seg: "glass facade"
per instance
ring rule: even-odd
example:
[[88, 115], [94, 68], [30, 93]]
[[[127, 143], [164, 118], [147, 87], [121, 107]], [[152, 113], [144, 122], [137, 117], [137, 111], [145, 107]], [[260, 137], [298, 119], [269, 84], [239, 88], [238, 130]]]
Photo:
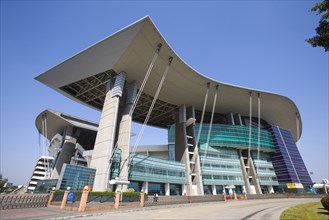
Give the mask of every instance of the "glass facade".
[[53, 187], [57, 187], [56, 186], [58, 179], [48, 179], [46, 180], [39, 180], [33, 193], [49, 193], [52, 189]]
[[[209, 145], [206, 144], [206, 136], [209, 128], [209, 124], [205, 124], [201, 135], [199, 149], [199, 157], [205, 194], [212, 194], [213, 185], [218, 195], [229, 185], [234, 185], [236, 194], [241, 194], [244, 181], [239, 155], [239, 150], [246, 150], [249, 146], [249, 126], [240, 126], [220, 124], [213, 124]], [[278, 186], [283, 183], [299, 182], [305, 184], [311, 181], [297, 148], [289, 131], [273, 126], [269, 126], [261, 129], [261, 137], [259, 158], [257, 153], [258, 143], [258, 128], [252, 128], [251, 154], [260, 184], [262, 188], [263, 192], [267, 192], [270, 186]], [[131, 182], [128, 187], [141, 192], [144, 180], [148, 182], [148, 190], [149, 194], [158, 193], [160, 196], [165, 194], [164, 183], [170, 183], [170, 195], [182, 195], [182, 187], [186, 182], [185, 169], [185, 164], [181, 162], [175, 161], [175, 145], [174, 140], [175, 132], [174, 125], [169, 127], [168, 138], [169, 138], [168, 151], [169, 160], [162, 159], [139, 154], [134, 155], [130, 168], [128, 177]], [[111, 169], [111, 178], [115, 178], [119, 175], [121, 151], [117, 150], [114, 157]], [[198, 124], [195, 132], [198, 133]]]
[[[249, 126], [241, 126], [222, 124], [213, 124], [208, 145], [213, 146], [220, 146], [236, 148], [238, 147], [242, 149], [248, 149], [249, 145]], [[268, 130], [264, 129], [260, 129], [260, 147], [262, 151], [274, 151], [274, 143], [271, 134]], [[252, 131], [251, 148], [256, 150], [258, 147], [258, 128], [252, 127]], [[203, 124], [200, 140], [200, 145], [206, 143], [209, 128], [209, 124]], [[168, 140], [169, 144], [175, 144], [175, 125], [170, 125], [168, 133]], [[199, 128], [199, 124], [195, 124], [195, 132], [197, 135]]]
[[168, 156], [169, 160], [170, 160], [174, 161], [175, 159], [175, 145], [173, 144], [168, 144]]
[[203, 186], [204, 188], [204, 194], [207, 195], [212, 195], [212, 186], [210, 185], [205, 185]]
[[217, 185], [215, 186], [216, 192], [217, 195], [224, 193], [223, 192], [224, 187], [220, 185]]
[[132, 188], [136, 191], [134, 192], [141, 192], [142, 190], [143, 182], [134, 181], [130, 181], [129, 186], [128, 184], [128, 189], [131, 188]]
[[168, 183], [185, 184], [186, 179], [185, 178], [185, 165], [181, 162], [165, 160], [138, 154], [136, 154], [133, 159], [130, 169], [129, 176], [129, 180], [136, 181], [144, 181], [159, 182]]
[[69, 187], [73, 190], [82, 190], [84, 186], [89, 185], [92, 189], [96, 170], [91, 168], [83, 167], [64, 163], [62, 169], [56, 188], [62, 190], [66, 190], [68, 186]]
[[170, 195], [178, 195], [176, 196], [182, 195], [182, 188], [180, 184], [170, 184]]
[[270, 185], [275, 186], [279, 185], [276, 176], [271, 159], [269, 153], [261, 152], [259, 154], [259, 160], [257, 151], [252, 151], [251, 154], [260, 183], [260, 185]]
[[165, 195], [164, 184], [165, 183], [155, 183], [149, 182], [148, 185], [148, 195], [154, 195], [156, 193], [159, 195]]
[[114, 154], [112, 163], [111, 168], [110, 179], [114, 179], [119, 176], [119, 172], [121, 160], [121, 149], [116, 149], [115, 154]]
[[242, 194], [242, 186], [235, 186], [236, 188], [234, 190], [236, 193], [237, 194], [239, 195]]
[[[208, 146], [204, 144], [199, 147], [200, 162], [203, 176], [203, 181], [204, 185], [244, 185], [243, 175], [242, 172], [238, 152], [236, 149], [218, 147]], [[207, 153], [205, 156], [206, 147], [207, 149]]]
[[290, 131], [282, 129], [276, 126], [271, 126], [269, 129], [272, 133], [275, 144], [275, 152], [270, 154], [273, 165], [279, 184], [292, 183], [300, 183], [304, 185], [304, 186], [308, 186], [312, 185], [312, 181], [307, 170], [292, 136]]

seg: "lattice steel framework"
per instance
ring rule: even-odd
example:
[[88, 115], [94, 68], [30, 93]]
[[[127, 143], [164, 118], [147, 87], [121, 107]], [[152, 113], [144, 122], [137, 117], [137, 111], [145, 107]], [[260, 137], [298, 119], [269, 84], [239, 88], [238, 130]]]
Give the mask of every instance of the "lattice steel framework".
[[[102, 110], [104, 102], [106, 89], [106, 83], [113, 79], [118, 74], [113, 70], [109, 70], [92, 76], [61, 87], [60, 89], [68, 93], [75, 98], [97, 109]], [[167, 126], [174, 123], [173, 116], [173, 110], [178, 106], [159, 100], [159, 98], [156, 102], [148, 123], [147, 124], [159, 127], [167, 128]], [[142, 93], [137, 105], [133, 114], [133, 121], [143, 123], [152, 102], [153, 96], [149, 95], [145, 93]]]

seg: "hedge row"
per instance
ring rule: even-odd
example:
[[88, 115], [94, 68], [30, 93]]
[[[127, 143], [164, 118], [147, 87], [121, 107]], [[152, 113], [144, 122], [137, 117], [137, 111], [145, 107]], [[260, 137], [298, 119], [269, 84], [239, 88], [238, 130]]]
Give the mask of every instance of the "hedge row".
[[[91, 191], [90, 193], [89, 191], [89, 196], [115, 196], [115, 192], [107, 192], [109, 191], [101, 192], [95, 192]], [[130, 197], [138, 197], [140, 196], [140, 192], [123, 192], [123, 196]], [[55, 193], [55, 195], [63, 195], [65, 191], [66, 190], [56, 190]], [[82, 191], [77, 191], [74, 190], [70, 191], [75, 193], [75, 195], [81, 195], [82, 193]], [[144, 195], [147, 196], [147, 194]]]

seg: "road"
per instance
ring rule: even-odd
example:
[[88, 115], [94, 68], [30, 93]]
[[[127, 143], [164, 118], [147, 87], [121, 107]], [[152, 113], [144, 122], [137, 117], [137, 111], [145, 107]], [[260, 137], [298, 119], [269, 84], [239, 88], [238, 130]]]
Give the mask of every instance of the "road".
[[253, 219], [279, 219], [280, 215], [286, 208], [299, 204], [313, 202], [319, 202], [321, 199], [307, 199], [297, 198], [299, 199], [290, 198], [288, 199], [278, 199], [256, 200], [229, 201], [225, 202], [200, 203], [189, 205], [174, 205], [163, 207], [150, 207], [132, 211], [133, 210], [128, 211], [104, 213], [102, 215], [80, 218], [78, 219], [238, 219], [242, 220]]

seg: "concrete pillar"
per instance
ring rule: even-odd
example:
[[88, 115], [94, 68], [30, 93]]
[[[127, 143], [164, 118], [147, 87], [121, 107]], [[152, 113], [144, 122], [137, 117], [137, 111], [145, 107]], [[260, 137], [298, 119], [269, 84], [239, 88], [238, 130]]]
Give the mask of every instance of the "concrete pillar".
[[147, 194], [148, 194], [148, 182], [146, 181], [143, 182], [142, 191]]
[[72, 155], [74, 154], [75, 150], [75, 146], [77, 142], [78, 131], [80, 131], [76, 128], [71, 126], [67, 126], [64, 131], [64, 139], [61, 150], [58, 155], [56, 159], [54, 169], [51, 175], [52, 180], [53, 179], [58, 179], [64, 163], [70, 164]]
[[184, 163], [185, 164], [186, 188], [186, 195], [192, 195], [192, 181], [191, 174], [190, 161], [188, 151], [187, 133], [186, 128], [186, 122], [187, 118], [186, 113], [186, 107], [185, 105], [181, 105], [178, 110], [179, 111], [175, 111], [175, 157], [176, 161], [180, 161]]
[[116, 76], [115, 80], [110, 80], [106, 87], [106, 94], [104, 103], [102, 111], [97, 134], [93, 153], [92, 158], [90, 165], [91, 168], [95, 168], [96, 170], [95, 178], [93, 186], [93, 191], [106, 191], [108, 188], [109, 175], [110, 171], [109, 163], [113, 152], [113, 148], [115, 144], [115, 135], [117, 127], [117, 123], [119, 106], [119, 100], [122, 95], [125, 78], [125, 73], [123, 72]]
[[48, 200], [47, 205], [48, 208], [51, 204], [55, 194], [55, 193], [54, 189], [53, 192], [52, 190]]
[[178, 110], [179, 111], [175, 111], [175, 160], [178, 161], [186, 161], [186, 150], [187, 146], [186, 127], [186, 107], [185, 105], [181, 105]]
[[165, 194], [166, 196], [170, 196], [170, 183], [165, 183]]
[[234, 200], [237, 200], [237, 196], [235, 190], [233, 193]]
[[[128, 162], [129, 158], [129, 150], [130, 142], [131, 130], [132, 118], [130, 114], [131, 109], [136, 98], [137, 92], [137, 86], [136, 82], [132, 82], [128, 87], [127, 92], [126, 103], [123, 110], [122, 115], [122, 116], [119, 128], [118, 141], [118, 147], [121, 151], [121, 162], [120, 166], [121, 170], [119, 176], [120, 180], [124, 180], [127, 181], [128, 179], [129, 166]], [[127, 189], [128, 185], [123, 185], [122, 188], [123, 191], [127, 191]]]
[[243, 186], [245, 191], [247, 194], [251, 194], [249, 178], [248, 173], [247, 174], [245, 163], [244, 158], [242, 154], [242, 151], [241, 150], [237, 150], [239, 151], [239, 156], [241, 168], [242, 172], [245, 185]]
[[83, 156], [87, 163], [87, 167], [90, 168], [91, 161], [92, 157], [93, 150], [88, 150], [84, 151], [82, 156]]
[[115, 202], [114, 206], [116, 209], [119, 208], [120, 202], [120, 195], [121, 193], [120, 192], [116, 192], [115, 195]]
[[65, 191], [63, 197], [62, 202], [60, 208], [60, 209], [64, 209], [66, 205], [67, 201], [67, 199], [69, 191]]
[[274, 193], [274, 190], [272, 185], [268, 186], [267, 185], [269, 193]]
[[234, 118], [235, 125], [243, 125], [242, 121], [241, 116], [240, 114], [236, 114], [235, 113]]
[[[192, 187], [197, 188], [197, 195], [204, 195], [204, 190], [202, 177], [200, 161], [196, 139], [197, 139], [195, 129], [195, 123], [192, 124], [186, 128], [186, 134], [191, 137], [192, 137], [192, 139], [188, 139], [188, 143], [193, 145], [194, 149], [193, 152], [194, 154], [190, 160], [190, 162], [194, 162], [194, 167], [195, 168], [191, 169], [191, 174], [194, 174], [194, 176], [191, 176], [192, 183]], [[194, 106], [191, 106], [186, 108], [186, 115], [187, 119], [195, 119], [195, 110]]]
[[89, 192], [87, 191], [83, 191], [81, 197], [79, 205], [78, 212], [82, 212], [85, 211], [88, 197]]
[[187, 195], [186, 186], [184, 183], [182, 186], [182, 195]]
[[255, 186], [256, 194], [262, 194], [262, 192], [257, 176], [256, 167], [255, 169], [254, 163], [251, 157], [248, 159], [250, 160], [249, 165], [250, 163], [250, 174], [252, 177], [252, 184]]
[[213, 195], [217, 195], [216, 188], [216, 186], [214, 185], [210, 186], [212, 187], [212, 193]]
[[144, 193], [140, 193], [140, 207], [144, 207], [145, 205], [145, 194]]

